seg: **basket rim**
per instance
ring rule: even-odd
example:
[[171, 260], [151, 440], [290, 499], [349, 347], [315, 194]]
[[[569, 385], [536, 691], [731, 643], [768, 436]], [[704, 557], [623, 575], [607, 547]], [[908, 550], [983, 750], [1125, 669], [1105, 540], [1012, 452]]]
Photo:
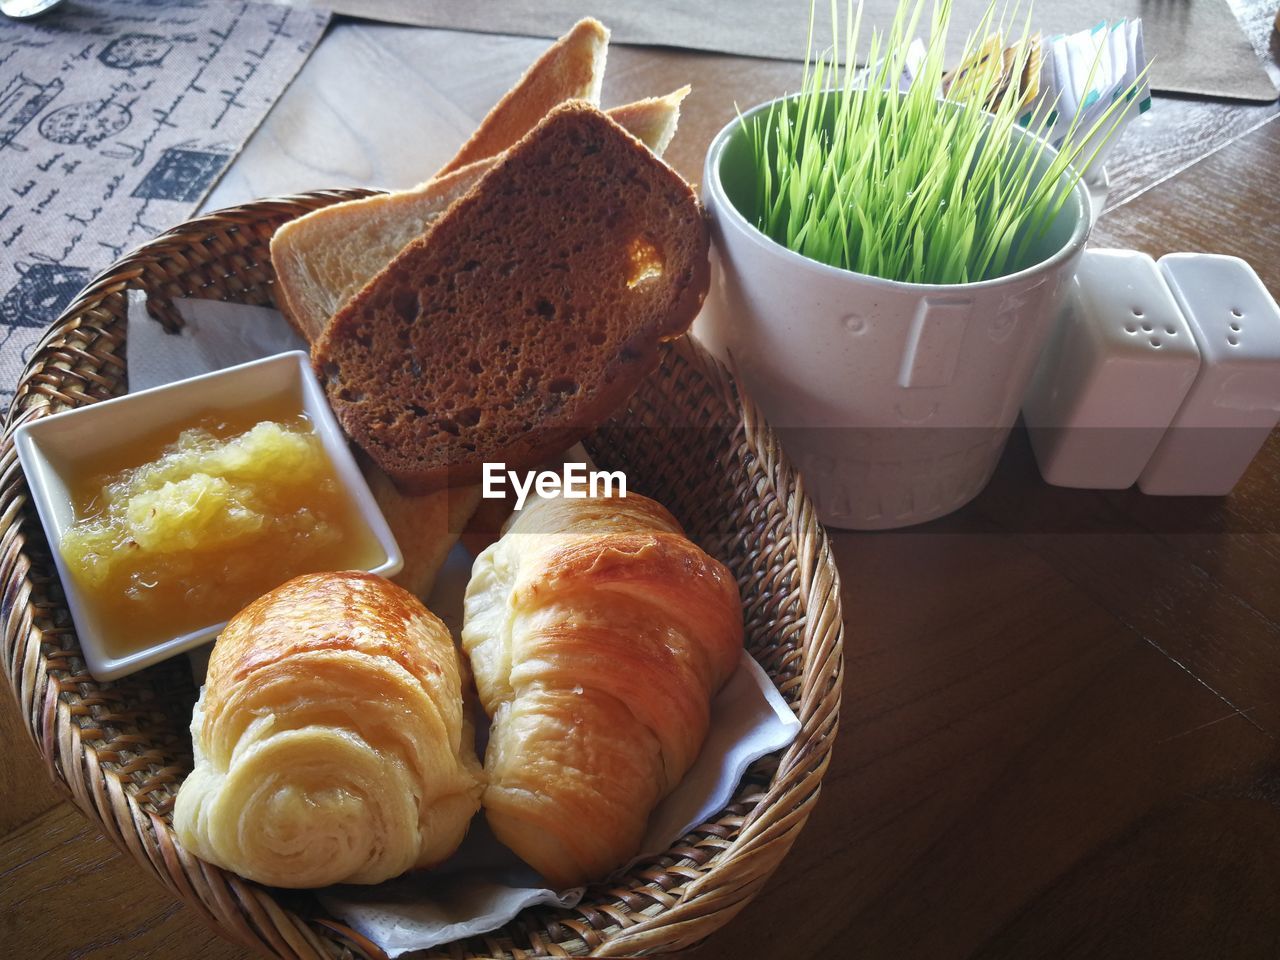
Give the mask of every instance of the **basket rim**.
[[[167, 248], [205, 243], [211, 232], [238, 230], [268, 219], [298, 216], [310, 209], [383, 192], [362, 188], [322, 190], [252, 201], [192, 218], [141, 244], [94, 277], [43, 334], [17, 382], [0, 441], [0, 570], [7, 599], [0, 639], [8, 685], [54, 781], [68, 786], [73, 803], [111, 840], [221, 934], [251, 948], [289, 957], [381, 956], [373, 945], [332, 918], [307, 918], [278, 903], [273, 891], [199, 860], [177, 845], [170, 826], [145, 807], [120, 772], [108, 768], [83, 737], [64, 694], [90, 677], [69, 675], [64, 658], [45, 654], [31, 608], [31, 562], [24, 552], [29, 493], [15, 456], [14, 431], [23, 423], [50, 411], [56, 392], [46, 382], [53, 371], [72, 381], [78, 376], [64, 351], [68, 335], [93, 320], [85, 316], [125, 290], [143, 288], [142, 276]], [[557, 941], [536, 930], [529, 932], [535, 948], [557, 955], [588, 950], [592, 956], [627, 956], [689, 947], [731, 919], [764, 885], [789, 850], [816, 803], [838, 729], [843, 673], [843, 621], [839, 577], [827, 536], [795, 470], [763, 416], [728, 368], [687, 335], [672, 346], [740, 420], [742, 442], [756, 460], [760, 496], [776, 498], [786, 516], [796, 558], [801, 629], [795, 646], [802, 652], [799, 735], [781, 755], [769, 786], [741, 820], [737, 835], [719, 848], [713, 865], [650, 913], [609, 911], [602, 925], [564, 921], [570, 940]], [[79, 388], [66, 391], [63, 401], [78, 407], [96, 399]], [[732, 876], [735, 865], [744, 865], [745, 878], [733, 884], [715, 883]]]

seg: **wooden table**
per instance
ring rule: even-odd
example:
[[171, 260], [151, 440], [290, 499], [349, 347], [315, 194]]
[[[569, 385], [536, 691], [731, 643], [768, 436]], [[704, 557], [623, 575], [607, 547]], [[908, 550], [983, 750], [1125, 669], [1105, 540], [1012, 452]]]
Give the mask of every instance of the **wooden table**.
[[[1161, 499], [1125, 492], [1072, 491], [1043, 485], [1019, 428], [987, 492], [954, 516], [913, 530], [880, 534], [833, 533], [848, 620], [843, 726], [815, 817], [762, 895], [728, 926], [686, 956], [700, 960], [745, 956], [968, 957], [1280, 957], [1280, 438], [1277, 432], [1232, 496], [1225, 499]], [[437, 168], [543, 44], [534, 40], [345, 24], [336, 26], [215, 192], [208, 205], [337, 184], [408, 185]], [[9, 697], [0, 697], [0, 732], [8, 749], [0, 795], [0, 939], [6, 956], [33, 958], [242, 958], [100, 837], [52, 785]], [[1178, 249], [1226, 252], [1251, 260], [1273, 293], [1280, 293], [1280, 108], [1160, 97], [1112, 162], [1112, 205], [1098, 225], [1094, 242], [1161, 253]], [[691, 180], [699, 180], [705, 146], [734, 110], [795, 88], [797, 66], [725, 56], [614, 47], [605, 84], [606, 105], [694, 84], [669, 160]], [[1280, 60], [1267, 2], [1240, 8], [1249, 32], [1273, 69]]]

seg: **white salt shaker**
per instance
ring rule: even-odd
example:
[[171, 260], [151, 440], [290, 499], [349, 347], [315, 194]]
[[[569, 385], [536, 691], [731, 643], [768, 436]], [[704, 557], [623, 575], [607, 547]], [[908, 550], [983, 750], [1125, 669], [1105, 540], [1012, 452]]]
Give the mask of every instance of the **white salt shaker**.
[[1138, 481], [1143, 493], [1171, 495], [1224, 495], [1229, 493], [1280, 419], [1280, 309], [1250, 266], [1236, 257], [1181, 252], [1164, 256], [1158, 265], [1189, 322], [1203, 359], [1200, 372], [1167, 432]]
[[1201, 356], [1187, 322], [1151, 257], [1138, 251], [1089, 249], [1083, 255], [1073, 285], [1070, 305], [1045, 347], [1023, 405], [1023, 414], [1043, 479], [1053, 485], [1101, 489], [1126, 489], [1137, 480], [1180, 407], [1200, 368]]

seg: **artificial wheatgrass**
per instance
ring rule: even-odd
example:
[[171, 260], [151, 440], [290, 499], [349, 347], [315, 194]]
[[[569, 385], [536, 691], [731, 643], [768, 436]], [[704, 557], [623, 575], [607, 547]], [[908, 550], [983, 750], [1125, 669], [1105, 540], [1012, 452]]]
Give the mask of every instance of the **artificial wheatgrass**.
[[[1044, 134], [1050, 126], [1050, 109], [1038, 109], [1027, 128], [1036, 138], [1015, 136], [1018, 113], [1025, 105], [1018, 84], [1030, 55], [1027, 14], [1010, 73], [999, 55], [978, 57], [952, 81], [947, 100], [939, 99], [952, 0], [936, 0], [923, 57], [913, 67], [914, 80], [904, 92], [898, 89], [926, 0], [903, 0], [886, 36], [872, 30], [866, 72], [851, 67], [861, 30], [862, 4], [846, 0], [843, 45], [850, 64], [840, 68], [840, 20], [837, 0], [831, 0], [833, 45], [824, 57], [806, 59], [800, 93], [743, 122], [756, 166], [755, 226], [775, 241], [816, 261], [874, 276], [913, 283], [956, 284], [996, 278], [1032, 266], [1034, 244], [1052, 224], [1080, 176], [1073, 163], [1096, 132], [1113, 133], [1128, 98], [1120, 97], [1084, 136], [1077, 137], [1074, 122], [1061, 150], [1046, 164]], [[969, 39], [962, 62], [993, 23], [994, 3]], [[1006, 96], [997, 93], [1003, 75], [1015, 78]], [[812, 46], [813, 12], [808, 37]], [[994, 100], [991, 113], [981, 108]]]

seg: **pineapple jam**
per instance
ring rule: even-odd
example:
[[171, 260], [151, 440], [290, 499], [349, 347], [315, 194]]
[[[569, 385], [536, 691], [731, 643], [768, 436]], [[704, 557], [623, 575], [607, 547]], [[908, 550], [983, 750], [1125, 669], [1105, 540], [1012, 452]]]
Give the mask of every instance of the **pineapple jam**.
[[60, 551], [103, 630], [108, 653], [118, 657], [227, 619], [250, 602], [298, 574], [328, 570], [371, 569], [386, 557], [341, 483], [310, 421], [285, 397], [247, 410], [207, 415], [112, 450], [110, 454], [77, 464], [77, 480], [70, 485], [76, 519], [61, 538]]

